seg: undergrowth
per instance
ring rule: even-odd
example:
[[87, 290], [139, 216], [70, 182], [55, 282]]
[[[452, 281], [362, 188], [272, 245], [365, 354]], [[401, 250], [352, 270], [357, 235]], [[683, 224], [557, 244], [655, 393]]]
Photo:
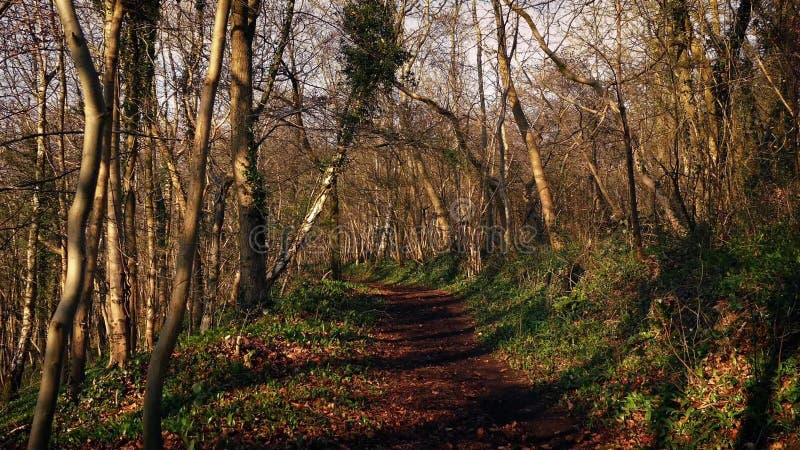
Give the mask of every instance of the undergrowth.
[[[302, 281], [288, 296], [277, 299], [276, 310], [245, 322], [234, 320], [203, 335], [183, 336], [173, 354], [163, 400], [165, 445], [170, 448], [229, 447], [257, 448], [325, 445], [334, 436], [358, 435], [371, 429], [370, 419], [362, 412], [369, 396], [375, 394], [376, 388], [371, 380], [362, 375], [367, 365], [368, 326], [374, 321], [379, 304], [366, 287], [352, 283], [325, 280], [316, 282]], [[125, 370], [105, 370], [101, 361], [88, 369], [84, 391], [75, 400], [61, 394], [54, 423], [53, 444], [56, 448], [96, 447], [117, 448], [136, 444], [142, 433], [141, 410], [149, 353], [137, 353]], [[22, 391], [19, 398], [0, 409], [0, 448], [24, 447], [37, 391], [32, 387]]]
[[638, 261], [625, 243], [612, 238], [583, 247], [570, 246], [559, 252], [543, 248], [533, 254], [488, 260], [483, 272], [471, 280], [461, 276], [459, 257], [445, 254], [423, 265], [384, 262], [374, 267], [351, 268], [351, 273], [387, 282], [445, 288], [466, 299], [477, 322], [477, 334], [516, 367], [528, 373], [537, 390], [557, 394], [564, 407], [585, 418], [586, 426], [595, 432], [595, 443], [638, 448], [748, 448], [800, 446], [796, 433], [800, 426], [800, 385], [798, 345], [800, 294], [800, 237], [787, 229], [775, 228], [753, 235], [715, 243], [701, 234], [659, 242], [648, 248], [646, 261]]

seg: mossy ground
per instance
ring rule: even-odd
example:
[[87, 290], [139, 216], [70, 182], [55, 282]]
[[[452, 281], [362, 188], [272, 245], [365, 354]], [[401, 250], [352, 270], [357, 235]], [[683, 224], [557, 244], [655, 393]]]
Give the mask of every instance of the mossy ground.
[[[323, 445], [334, 436], [361, 433], [371, 428], [370, 418], [361, 413], [366, 400], [378, 388], [364, 373], [368, 364], [367, 349], [371, 324], [382, 305], [363, 285], [325, 280], [316, 283], [302, 282], [288, 296], [278, 300], [276, 309], [246, 322], [232, 321], [203, 335], [183, 336], [172, 358], [163, 401], [165, 442], [168, 447], [188, 448], [208, 446], [258, 448], [267, 446], [290, 447], [307, 444]], [[53, 445], [58, 448], [92, 447], [117, 448], [135, 444], [141, 437], [142, 402], [149, 354], [135, 354], [126, 370], [104, 370], [102, 360], [88, 370], [85, 388], [77, 400], [61, 395], [54, 424]], [[21, 391], [21, 397], [0, 409], [0, 435], [3, 448], [24, 447], [36, 393], [35, 385]]]

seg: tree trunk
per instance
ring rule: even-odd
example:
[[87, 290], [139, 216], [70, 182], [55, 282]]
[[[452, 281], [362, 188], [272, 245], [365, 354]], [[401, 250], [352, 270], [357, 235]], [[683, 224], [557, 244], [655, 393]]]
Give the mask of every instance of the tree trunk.
[[[130, 351], [134, 353], [141, 334], [138, 329], [142, 307], [142, 289], [139, 282], [139, 258], [136, 221], [136, 194], [134, 183], [141, 142], [137, 135], [140, 129], [148, 130], [155, 111], [153, 107], [155, 94], [153, 88], [154, 66], [157, 32], [156, 28], [160, 13], [160, 0], [140, 1], [137, 9], [129, 11], [126, 44], [120, 62], [124, 73], [128, 74], [125, 90], [125, 100], [123, 107], [125, 127], [129, 132], [127, 139], [128, 158], [126, 162], [123, 182], [124, 194], [125, 265], [127, 269], [127, 283], [129, 287], [128, 310], [130, 314], [129, 341]], [[141, 114], [144, 108], [145, 115]]]
[[498, 68], [504, 89], [507, 91], [507, 99], [510, 104], [513, 116], [527, 148], [529, 161], [538, 192], [545, 226], [551, 245], [555, 249], [559, 249], [563, 246], [556, 231], [556, 220], [555, 207], [547, 178], [545, 172], [537, 140], [532, 127], [524, 111], [512, 78], [509, 57], [506, 46], [505, 25], [499, 0], [492, 0], [497, 28], [498, 54]]
[[501, 97], [502, 102], [500, 106], [501, 110], [496, 133], [496, 138], [499, 152], [499, 167], [498, 186], [495, 191], [499, 193], [500, 204], [502, 205], [503, 221], [503, 250], [507, 251], [511, 249], [513, 244], [512, 231], [513, 223], [510, 197], [508, 193], [506, 171], [506, 154], [508, 149], [508, 145], [505, 122], [506, 112], [506, 95], [505, 91]]
[[203, 333], [209, 330], [212, 326], [213, 320], [213, 316], [216, 312], [220, 267], [221, 234], [225, 216], [225, 199], [232, 180], [226, 180], [222, 185], [215, 198], [213, 208], [214, 212], [209, 253], [208, 272], [208, 285], [205, 292], [206, 296], [205, 306], [200, 326], [200, 332]]
[[644, 256], [637, 200], [636, 183], [634, 171], [634, 152], [631, 132], [628, 120], [622, 88], [623, 79], [622, 66], [622, 34], [621, 30], [622, 24], [622, 8], [620, 0], [616, 0], [616, 33], [617, 47], [615, 63], [615, 77], [616, 81], [615, 85], [618, 111], [623, 127], [623, 139], [626, 155], [626, 169], [628, 185], [629, 207], [629, 219], [637, 257], [641, 260]]
[[39, 258], [38, 251], [40, 228], [40, 193], [44, 159], [46, 151], [46, 138], [44, 134], [47, 128], [46, 107], [47, 89], [48, 81], [44, 58], [42, 58], [41, 49], [36, 49], [36, 59], [39, 85], [37, 95], [37, 129], [36, 150], [34, 160], [34, 184], [31, 202], [31, 212], [32, 222], [29, 229], [25, 270], [25, 283], [23, 297], [21, 328], [17, 344], [11, 362], [9, 370], [9, 383], [3, 396], [6, 400], [15, 397], [21, 383], [32, 334], [35, 315], [35, 305], [38, 293], [37, 272]]
[[330, 252], [329, 257], [329, 261], [331, 272], [331, 277], [335, 280], [341, 280], [342, 276], [342, 258], [341, 239], [340, 218], [340, 211], [338, 187], [338, 180], [334, 179], [331, 189], [331, 199], [329, 213], [329, 221], [331, 228], [331, 232], [329, 242]]
[[420, 180], [433, 208], [436, 218], [438, 229], [442, 241], [446, 249], [451, 249], [454, 243], [453, 233], [449, 215], [449, 211], [445, 207], [441, 197], [433, 185], [430, 175], [425, 165], [417, 151], [411, 149], [411, 156], [416, 170], [419, 175]]
[[231, 138], [230, 143], [236, 195], [238, 203], [239, 227], [239, 270], [241, 274], [240, 288], [237, 306], [245, 311], [264, 305], [268, 298], [266, 288], [266, 215], [265, 194], [262, 176], [257, 169], [258, 155], [258, 147], [255, 141], [253, 126], [252, 45], [260, 2], [256, 0], [237, 0], [233, 2], [231, 18], [231, 84], [230, 88], [231, 102]]
[[192, 175], [189, 189], [182, 233], [180, 241], [169, 311], [149, 364], [144, 404], [143, 422], [144, 428], [144, 448], [150, 450], [160, 449], [162, 445], [161, 424], [161, 403], [164, 380], [167, 373], [169, 358], [175, 346], [186, 309], [186, 302], [190, 288], [193, 264], [197, 246], [199, 224], [206, 179], [206, 167], [214, 105], [224, 53], [227, 23], [232, 0], [220, 0], [217, 4], [209, 65], [204, 84], [197, 115], [192, 157]]
[[128, 356], [128, 316], [126, 308], [123, 252], [124, 238], [121, 234], [120, 227], [122, 223], [121, 212], [121, 194], [119, 138], [115, 132], [118, 128], [119, 120], [119, 111], [116, 105], [119, 41], [122, 17], [124, 13], [121, 0], [106, 0], [106, 22], [104, 32], [105, 39], [103, 85], [103, 91], [106, 108], [112, 119], [105, 123], [103, 143], [104, 150], [108, 155], [108, 193], [106, 197], [108, 217], [106, 228], [107, 275], [109, 286], [108, 304], [110, 336], [109, 334], [110, 353], [108, 367], [118, 366], [123, 368]]
[[52, 422], [58, 394], [67, 334], [71, 328], [85, 279], [84, 265], [86, 261], [86, 225], [95, 188], [102, 151], [102, 133], [107, 117], [101, 85], [91, 58], [91, 54], [76, 15], [74, 4], [71, 0], [55, 0], [72, 59], [76, 66], [83, 94], [85, 122], [83, 147], [78, 182], [68, 219], [68, 258], [67, 277], [63, 294], [49, 325], [40, 387], [28, 444], [29, 449], [46, 449], [49, 444]]
[[155, 157], [155, 144], [151, 142], [145, 154], [143, 162], [144, 166], [144, 181], [146, 192], [145, 201], [145, 214], [147, 251], [148, 257], [147, 288], [145, 296], [145, 329], [144, 338], [147, 351], [154, 347], [156, 309], [159, 289], [158, 282], [159, 250], [157, 245], [155, 207], [155, 186], [153, 168]]
[[376, 253], [376, 260], [379, 261], [385, 259], [389, 243], [391, 227], [392, 212], [393, 206], [391, 203], [386, 203], [385, 207], [385, 211], [382, 224], [380, 230], [380, 236], [378, 241], [378, 245]]
[[98, 173], [96, 188], [94, 193], [91, 213], [88, 229], [86, 233], [86, 252], [85, 279], [76, 313], [72, 332], [70, 350], [69, 388], [71, 396], [75, 399], [80, 392], [85, 375], [89, 337], [90, 314], [92, 310], [95, 275], [97, 271], [98, 254], [103, 223], [105, 217], [108, 170], [107, 154], [103, 152]]
[[[196, 334], [199, 330], [205, 305], [206, 298], [204, 280], [204, 268], [203, 257], [199, 245], [194, 263], [193, 274], [194, 279], [192, 285], [191, 293], [188, 300], [188, 334]], [[198, 234], [202, 231], [199, 229]]]

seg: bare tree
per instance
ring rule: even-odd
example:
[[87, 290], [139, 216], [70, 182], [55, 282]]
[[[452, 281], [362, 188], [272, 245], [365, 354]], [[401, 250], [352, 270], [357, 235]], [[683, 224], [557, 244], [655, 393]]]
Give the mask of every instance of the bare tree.
[[83, 151], [76, 193], [68, 216], [68, 253], [67, 276], [62, 297], [48, 327], [47, 341], [41, 381], [28, 445], [29, 449], [44, 449], [48, 447], [59, 387], [67, 334], [72, 327], [75, 311], [80, 300], [85, 277], [84, 266], [86, 255], [86, 225], [95, 188], [102, 151], [102, 132], [108, 118], [103, 97], [102, 87], [95, 69], [88, 46], [71, 0], [58, 0], [56, 3], [66, 42], [77, 70], [83, 92], [85, 121]]
[[187, 194], [187, 204], [177, 260], [169, 311], [157, 343], [153, 351], [148, 370], [144, 404], [144, 444], [146, 449], [158, 449], [162, 447], [161, 424], [161, 407], [162, 391], [170, 356], [175, 346], [186, 308], [186, 302], [189, 294], [194, 260], [197, 251], [198, 229], [206, 181], [206, 167], [214, 106], [223, 61], [226, 31], [231, 4], [231, 0], [220, 0], [217, 5], [214, 24], [208, 70], [206, 76], [195, 123], [195, 132], [192, 157], [192, 168], [193, 174]]
[[528, 153], [529, 162], [537, 188], [545, 225], [552, 248], [560, 249], [562, 245], [556, 229], [556, 217], [555, 206], [547, 177], [545, 172], [540, 149], [535, 132], [525, 113], [512, 76], [506, 41], [505, 26], [505, 21], [499, 0], [492, 0], [497, 29], [498, 61], [498, 68], [512, 113], [520, 133], [523, 137]]

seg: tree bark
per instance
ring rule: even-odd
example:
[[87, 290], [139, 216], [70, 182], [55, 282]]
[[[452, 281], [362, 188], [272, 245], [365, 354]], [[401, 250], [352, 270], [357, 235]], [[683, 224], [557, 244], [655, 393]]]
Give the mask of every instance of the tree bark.
[[252, 74], [253, 40], [260, 4], [259, 0], [235, 0], [232, 5], [231, 24], [231, 113], [230, 117], [231, 129], [231, 154], [239, 219], [239, 270], [241, 274], [240, 288], [237, 306], [246, 311], [263, 305], [268, 299], [266, 288], [266, 263], [265, 259], [266, 243], [266, 213], [264, 181], [257, 167], [258, 159], [258, 147], [255, 141], [253, 126], [254, 116], [252, 107], [253, 95]]
[[90, 314], [92, 310], [95, 275], [97, 271], [98, 255], [103, 223], [105, 218], [108, 171], [108, 163], [107, 154], [103, 152], [100, 163], [89, 223], [86, 236], [86, 252], [85, 279], [76, 313], [72, 332], [70, 350], [69, 388], [71, 396], [75, 399], [80, 392], [85, 376], [89, 338]]
[[433, 185], [430, 175], [418, 152], [412, 149], [411, 154], [414, 165], [424, 189], [432, 205], [436, 218], [438, 230], [442, 241], [447, 249], [452, 248], [454, 241], [452, 228], [449, 216], [449, 211], [445, 207], [441, 197]]
[[155, 157], [155, 144], [151, 141], [144, 156], [144, 182], [146, 191], [145, 206], [146, 237], [148, 258], [147, 287], [145, 298], [145, 328], [144, 337], [146, 349], [151, 351], [155, 342], [155, 325], [156, 309], [159, 289], [158, 282], [159, 249], [157, 245], [155, 207], [155, 186], [153, 168]]
[[329, 221], [331, 229], [329, 239], [329, 261], [331, 272], [331, 277], [335, 280], [341, 280], [342, 276], [342, 256], [341, 239], [340, 218], [340, 211], [338, 185], [338, 180], [334, 179], [331, 188], [331, 198], [329, 212]]
[[505, 25], [499, 0], [492, 0], [497, 28], [498, 56], [498, 68], [504, 88], [507, 92], [507, 99], [511, 107], [512, 114], [525, 143], [528, 153], [529, 161], [538, 192], [545, 226], [552, 248], [557, 249], [563, 247], [556, 230], [556, 218], [555, 207], [552, 195], [544, 168], [538, 143], [532, 127], [524, 111], [511, 74], [511, 68], [506, 44]]
[[102, 90], [86, 39], [77, 18], [72, 0], [56, 0], [61, 23], [72, 58], [76, 66], [83, 94], [85, 122], [83, 147], [78, 182], [68, 218], [68, 260], [67, 275], [64, 291], [49, 325], [40, 387], [28, 444], [29, 449], [46, 449], [49, 443], [53, 417], [57, 400], [67, 335], [72, 326], [76, 308], [79, 302], [85, 278], [84, 265], [86, 261], [86, 225], [95, 188], [102, 151], [102, 133], [107, 117]]
[[125, 271], [123, 258], [124, 238], [121, 229], [123, 222], [121, 215], [121, 190], [119, 136], [115, 132], [119, 127], [119, 111], [116, 104], [118, 89], [117, 80], [118, 76], [119, 42], [122, 19], [124, 12], [121, 0], [106, 0], [106, 24], [104, 32], [105, 39], [103, 85], [105, 104], [113, 120], [106, 121], [103, 141], [104, 151], [108, 153], [108, 193], [106, 197], [108, 217], [106, 228], [107, 275], [109, 286], [108, 305], [110, 333], [109, 337], [110, 351], [108, 367], [124, 367], [129, 354], [128, 336], [129, 324], [125, 293]]
[[205, 305], [200, 326], [200, 332], [204, 333], [212, 327], [213, 317], [216, 312], [220, 267], [221, 234], [225, 216], [225, 199], [232, 180], [228, 179], [222, 185], [215, 198], [213, 208], [214, 212], [209, 253], [208, 272], [209, 272], [207, 285]]
[[15, 397], [21, 384], [26, 360], [31, 340], [35, 315], [35, 306], [38, 293], [37, 272], [39, 256], [38, 255], [40, 227], [40, 181], [42, 177], [44, 159], [46, 151], [46, 138], [44, 134], [47, 126], [46, 105], [48, 80], [44, 58], [42, 58], [41, 49], [36, 49], [36, 55], [38, 77], [37, 108], [37, 130], [36, 149], [34, 159], [34, 185], [31, 203], [31, 214], [32, 220], [28, 234], [25, 271], [25, 283], [23, 296], [21, 328], [17, 344], [9, 368], [9, 383], [3, 396], [6, 400]]
[[175, 346], [184, 316], [191, 282], [192, 270], [197, 247], [199, 222], [206, 179], [206, 167], [214, 104], [219, 81], [225, 45], [228, 17], [231, 6], [231, 0], [220, 0], [217, 5], [213, 31], [211, 52], [197, 116], [192, 156], [192, 176], [189, 189], [182, 233], [180, 241], [169, 311], [149, 364], [144, 404], [143, 422], [144, 428], [144, 447], [149, 450], [153, 450], [162, 448], [161, 423], [161, 404], [164, 380], [167, 373], [170, 356]]

